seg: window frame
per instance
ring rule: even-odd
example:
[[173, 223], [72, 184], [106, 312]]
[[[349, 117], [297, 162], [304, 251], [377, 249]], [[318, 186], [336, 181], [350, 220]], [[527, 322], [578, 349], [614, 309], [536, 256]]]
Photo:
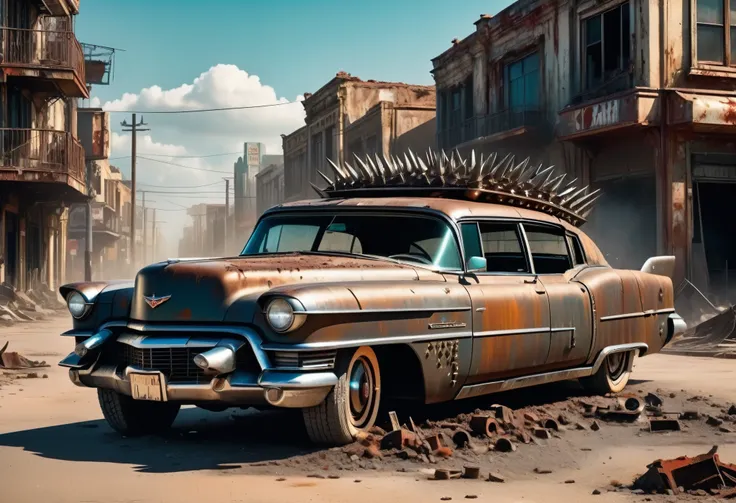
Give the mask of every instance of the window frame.
[[255, 231], [264, 219], [275, 217], [303, 217], [333, 215], [345, 216], [350, 215], [364, 216], [368, 215], [385, 216], [394, 216], [398, 215], [410, 217], [438, 220], [446, 224], [453, 234], [453, 240], [461, 262], [460, 268], [454, 269], [442, 269], [418, 263], [404, 264], [443, 274], [464, 275], [467, 271], [466, 260], [459, 222], [455, 221], [442, 211], [430, 209], [421, 210], [392, 207], [380, 209], [374, 208], [361, 209], [357, 208], [344, 209], [333, 206], [320, 209], [314, 209], [301, 207], [288, 209], [274, 208], [267, 211], [258, 219], [252, 231], [245, 241], [238, 256], [243, 257], [261, 257], [276, 256], [292, 252], [276, 252], [265, 254], [258, 253], [254, 254], [243, 254], [250, 243], [256, 236]]
[[[516, 229], [517, 235], [523, 254], [525, 258], [528, 270], [524, 272], [517, 271], [511, 272], [495, 271], [497, 272], [470, 272], [467, 268], [467, 261], [470, 257], [464, 256], [465, 273], [469, 275], [486, 276], [522, 276], [531, 277], [536, 276], [531, 258], [527, 241], [521, 225], [522, 221], [515, 219], [510, 219], [494, 217], [475, 217], [473, 218], [464, 218], [457, 221], [458, 227], [460, 227], [464, 224], [476, 224], [481, 252], [485, 253], [482, 237], [479, 226], [483, 223], [513, 225]], [[463, 255], [465, 255], [465, 249], [464, 242], [461, 242]]]
[[[731, 25], [731, 22], [736, 23], [736, 20], [731, 21], [730, 4], [730, 0], [722, 0], [724, 9], [723, 28], [723, 39], [724, 61], [720, 63], [716, 61], [702, 60], [698, 59], [698, 24], [708, 24], [698, 22], [698, 0], [689, 0], [691, 19], [690, 26], [691, 58], [693, 70], [709, 70], [731, 74], [726, 76], [736, 76], [736, 59], [731, 62], [731, 49], [730, 32], [732, 27], [736, 30], [736, 24]], [[717, 77], [723, 77], [723, 75], [713, 75]], [[709, 24], [712, 27], [717, 25]]]
[[[574, 256], [569, 244], [569, 237], [578, 239], [579, 244], [584, 263], [579, 265], [585, 265], [585, 256], [582, 244], [576, 236], [568, 231], [564, 227], [553, 224], [547, 222], [530, 220], [520, 222], [528, 254], [528, 258], [535, 276], [553, 276], [557, 275], [562, 276], [568, 271], [578, 267], [574, 262]], [[564, 272], [558, 273], [537, 273], [534, 265], [534, 261], [533, 257], [526, 233], [525, 224], [536, 227], [547, 228], [556, 233], [558, 233], [563, 237], [569, 261], [571, 267]]]
[[[603, 16], [607, 13], [616, 9], [621, 9], [624, 4], [628, 4], [629, 12], [629, 65], [634, 62], [635, 54], [633, 50], [631, 38], [636, 32], [636, 24], [632, 10], [632, 0], [624, 0], [613, 3], [608, 3], [588, 12], [583, 13], [579, 13], [579, 24], [578, 22], [579, 36], [580, 84], [580, 90], [584, 92], [588, 92], [606, 84], [609, 80], [604, 79], [605, 73], [605, 62], [603, 59], [605, 52], [604, 27]], [[597, 86], [588, 87], [587, 78], [587, 33], [587, 22], [596, 17], [600, 17], [601, 21], [601, 36], [602, 80]], [[622, 66], [621, 70], [624, 71], [623, 61], [621, 61]], [[623, 49], [623, 42], [620, 48]]]
[[539, 46], [535, 46], [532, 50], [526, 51], [522, 56], [507, 60], [503, 62], [503, 98], [504, 110], [511, 111], [515, 109], [511, 106], [511, 88], [510, 67], [518, 63], [522, 63], [522, 81], [525, 75], [523, 68], [523, 62], [527, 59], [533, 56], [537, 56], [537, 103], [536, 108], [533, 108], [525, 102], [521, 109], [524, 111], [539, 111], [542, 109], [543, 91], [543, 58], [544, 54]]

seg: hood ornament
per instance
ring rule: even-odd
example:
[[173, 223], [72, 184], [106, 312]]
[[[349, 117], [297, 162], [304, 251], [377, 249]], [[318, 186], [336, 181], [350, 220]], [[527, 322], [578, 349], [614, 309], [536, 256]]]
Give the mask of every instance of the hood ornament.
[[149, 306], [153, 309], [157, 307], [170, 299], [171, 295], [159, 297], [155, 297], [155, 293], [149, 297], [144, 295], [144, 299]]

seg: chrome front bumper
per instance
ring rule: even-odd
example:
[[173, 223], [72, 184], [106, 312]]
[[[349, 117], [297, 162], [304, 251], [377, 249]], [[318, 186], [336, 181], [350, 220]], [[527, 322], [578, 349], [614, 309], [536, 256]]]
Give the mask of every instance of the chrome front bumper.
[[[160, 371], [127, 365], [100, 363], [100, 356], [112, 343], [121, 342], [140, 347], [164, 347], [179, 348], [194, 344], [199, 347], [205, 345], [202, 337], [177, 336], [139, 335], [132, 338], [130, 334], [108, 335], [109, 341], [102, 346], [97, 353], [90, 353], [80, 357], [77, 349], [58, 364], [69, 368], [69, 377], [74, 384], [84, 387], [111, 389], [128, 396], [132, 396], [130, 373], [159, 375], [163, 400], [185, 404], [218, 403], [228, 406], [270, 405], [287, 408], [304, 408], [319, 405], [337, 382], [337, 376], [331, 371], [326, 369], [321, 371], [283, 370], [271, 367], [267, 354], [261, 349], [260, 339], [252, 330], [240, 329], [247, 332], [247, 336], [240, 339], [239, 344], [250, 344], [261, 368], [257, 371], [249, 371], [238, 369], [212, 376], [208, 383], [190, 383], [184, 382], [168, 382], [165, 374]], [[212, 347], [232, 346], [234, 333], [225, 338], [208, 338], [205, 344]]]

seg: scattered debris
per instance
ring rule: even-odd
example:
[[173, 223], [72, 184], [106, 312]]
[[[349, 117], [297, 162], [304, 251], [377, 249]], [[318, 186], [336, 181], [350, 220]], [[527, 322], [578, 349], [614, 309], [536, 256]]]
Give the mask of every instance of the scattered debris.
[[592, 495], [600, 495], [601, 493], [601, 491], [597, 489], [595, 489], [592, 491]]
[[726, 489], [736, 488], [736, 465], [721, 462], [717, 454], [717, 446], [714, 446], [708, 453], [694, 457], [683, 456], [675, 459], [667, 460], [658, 460], [648, 466], [648, 471], [635, 480], [633, 488], [642, 490], [646, 492], [671, 492], [676, 495], [686, 491], [720, 491]]
[[649, 424], [649, 431], [652, 432], [680, 431], [681, 431], [681, 425], [679, 421], [675, 419], [650, 419]]
[[551, 438], [551, 434], [550, 434], [549, 430], [548, 430], [544, 428], [536, 428], [535, 427], [534, 432], [535, 437], [542, 439], [547, 439]]
[[653, 393], [648, 393], [645, 397], [644, 399], [647, 405], [658, 408], [662, 406], [664, 402], [662, 398]]
[[465, 496], [466, 499], [477, 499], [477, 495], [470, 494]]
[[705, 423], [711, 426], [717, 427], [722, 425], [724, 421], [720, 419], [713, 416], [708, 416], [708, 417]]
[[401, 426], [399, 422], [398, 417], [395, 411], [390, 411], [388, 414], [389, 416], [393, 431], [400, 430]]
[[471, 444], [471, 440], [470, 436], [467, 431], [463, 430], [459, 430], [453, 434], [452, 440], [457, 448], [462, 448]]
[[535, 468], [534, 471], [535, 473], [540, 474], [551, 474], [552, 472], [552, 470], [547, 469]]
[[470, 427], [473, 432], [478, 435], [484, 435], [490, 437], [496, 434], [502, 434], [504, 433], [498, 422], [495, 419], [488, 416], [472, 416], [470, 423]]
[[599, 431], [601, 428], [598, 422], [594, 420], [590, 427], [591, 430], [594, 431]]
[[516, 447], [514, 443], [510, 439], [504, 438], [499, 438], [494, 445], [494, 450], [501, 452], [512, 452], [516, 451]]
[[487, 480], [490, 482], [503, 483], [505, 482], [505, 478], [499, 473], [495, 472], [489, 472], [489, 474]]
[[10, 342], [6, 342], [0, 351], [0, 368], [11, 370], [19, 370], [31, 368], [50, 367], [45, 361], [33, 361], [26, 358], [16, 352], [6, 352]]
[[462, 477], [468, 479], [478, 479], [480, 476], [480, 467], [476, 466], [465, 466], [463, 469], [463, 473]]
[[462, 477], [462, 472], [458, 470], [440, 469], [436, 469], [434, 473], [434, 480], [443, 480], [456, 479]]
[[686, 420], [696, 420], [700, 419], [700, 413], [697, 411], [690, 410], [692, 411], [684, 411], [680, 416], [681, 419]]
[[574, 484], [576, 480], [570, 479], [564, 481], [565, 484]]

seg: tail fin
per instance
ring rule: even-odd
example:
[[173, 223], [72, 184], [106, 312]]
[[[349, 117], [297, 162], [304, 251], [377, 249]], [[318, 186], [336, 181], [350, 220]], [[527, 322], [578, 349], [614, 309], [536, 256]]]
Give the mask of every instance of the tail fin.
[[669, 277], [671, 279], [673, 278], [675, 269], [675, 256], [658, 256], [650, 257], [644, 264], [641, 269], [641, 272]]

